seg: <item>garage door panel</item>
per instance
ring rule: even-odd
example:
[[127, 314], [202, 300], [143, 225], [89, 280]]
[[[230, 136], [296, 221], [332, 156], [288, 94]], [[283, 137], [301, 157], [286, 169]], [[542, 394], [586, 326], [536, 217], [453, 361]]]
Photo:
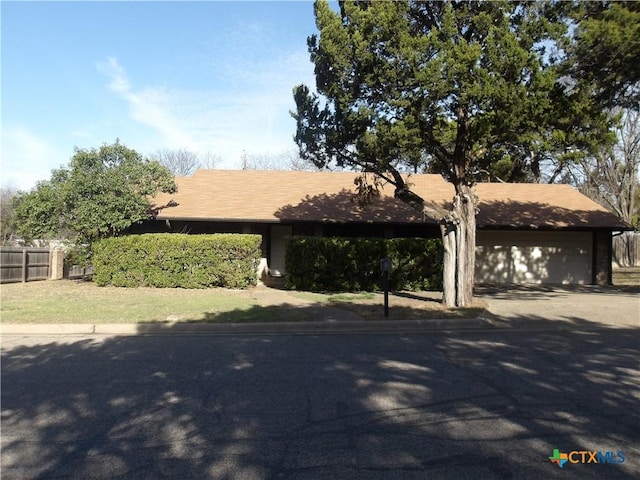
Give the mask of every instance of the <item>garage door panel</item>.
[[590, 232], [526, 232], [502, 231], [481, 232], [478, 235], [477, 241], [475, 278], [477, 283], [523, 283], [538, 284], [545, 283], [568, 284], [580, 284], [591, 283], [592, 236]]

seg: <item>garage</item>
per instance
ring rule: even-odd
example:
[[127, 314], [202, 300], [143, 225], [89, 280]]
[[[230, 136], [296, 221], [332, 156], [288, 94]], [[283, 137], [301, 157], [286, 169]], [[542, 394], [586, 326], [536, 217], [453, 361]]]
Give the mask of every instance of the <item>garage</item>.
[[592, 284], [593, 232], [561, 231], [524, 231], [490, 230], [477, 232], [476, 266], [475, 279], [476, 283], [540, 284]]

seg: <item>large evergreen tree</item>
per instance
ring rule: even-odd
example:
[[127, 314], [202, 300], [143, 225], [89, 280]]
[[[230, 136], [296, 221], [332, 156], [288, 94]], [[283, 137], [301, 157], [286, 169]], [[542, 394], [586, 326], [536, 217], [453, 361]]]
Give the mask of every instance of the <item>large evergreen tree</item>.
[[566, 73], [571, 76], [578, 87], [588, 89], [603, 106], [613, 109], [624, 108], [637, 111], [640, 107], [640, 2], [632, 1], [608, 1], [590, 2], [586, 1], [564, 5], [575, 26], [572, 37], [567, 49]]
[[585, 156], [567, 164], [570, 179], [586, 194], [614, 212], [623, 220], [636, 226], [638, 222], [638, 204], [640, 192], [640, 68], [640, 3], [625, 1], [602, 1], [598, 2], [574, 2], [562, 5], [572, 26], [567, 47], [567, 54], [563, 64], [563, 72], [570, 80], [572, 89], [582, 95], [589, 95], [600, 108], [610, 112], [611, 118], [619, 121], [615, 128], [616, 138], [615, 144], [593, 149]]
[[[307, 43], [315, 68], [317, 95], [301, 84], [294, 91], [297, 126], [296, 138], [302, 157], [322, 167], [338, 165], [373, 173], [376, 179], [394, 184], [397, 196], [440, 221], [445, 250], [444, 267], [444, 302], [448, 305], [467, 306], [472, 299], [475, 257], [476, 209], [478, 202], [473, 186], [479, 176], [488, 174], [513, 181], [540, 177], [540, 162], [552, 152], [575, 155], [579, 144], [593, 138], [594, 129], [606, 131], [605, 118], [592, 109], [589, 97], [572, 91], [561, 80], [557, 66], [560, 58], [553, 46], [566, 32], [566, 23], [553, 4], [534, 2], [472, 2], [464, 1], [400, 2], [340, 2], [340, 12], [334, 11], [325, 0], [314, 4], [319, 36], [311, 36]], [[401, 171], [423, 170], [426, 166], [431, 171], [441, 172], [456, 189], [451, 211], [443, 211], [415, 196]], [[358, 187], [364, 197], [377, 194], [376, 181], [359, 180]]]

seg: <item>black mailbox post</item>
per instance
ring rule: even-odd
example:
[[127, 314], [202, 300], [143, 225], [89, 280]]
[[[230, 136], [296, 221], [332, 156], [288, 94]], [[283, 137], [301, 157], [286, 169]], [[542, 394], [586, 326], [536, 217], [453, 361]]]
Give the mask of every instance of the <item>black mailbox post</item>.
[[388, 318], [389, 312], [388, 298], [389, 288], [389, 273], [392, 268], [392, 263], [390, 258], [387, 257], [380, 260], [380, 267], [383, 277], [384, 303], [384, 314], [385, 318]]

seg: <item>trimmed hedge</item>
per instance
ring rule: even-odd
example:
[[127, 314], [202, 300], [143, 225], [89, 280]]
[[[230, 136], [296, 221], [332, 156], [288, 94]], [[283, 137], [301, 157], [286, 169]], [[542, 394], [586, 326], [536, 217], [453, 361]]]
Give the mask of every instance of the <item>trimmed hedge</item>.
[[442, 290], [442, 270], [443, 248], [441, 239], [403, 238], [392, 239], [305, 237], [294, 236], [287, 238], [285, 246], [285, 259], [286, 269], [285, 284], [286, 288], [310, 291], [373, 291], [382, 289], [382, 275], [380, 269], [380, 259], [387, 257], [391, 258], [393, 267], [389, 277], [391, 290]]
[[229, 234], [197, 235], [175, 234], [143, 234], [103, 239], [93, 244], [93, 250], [94, 282], [100, 286], [111, 285], [125, 287], [136, 287], [140, 286], [157, 287], [205, 288], [212, 287], [244, 288], [257, 283], [256, 269], [261, 255], [261, 235]]

